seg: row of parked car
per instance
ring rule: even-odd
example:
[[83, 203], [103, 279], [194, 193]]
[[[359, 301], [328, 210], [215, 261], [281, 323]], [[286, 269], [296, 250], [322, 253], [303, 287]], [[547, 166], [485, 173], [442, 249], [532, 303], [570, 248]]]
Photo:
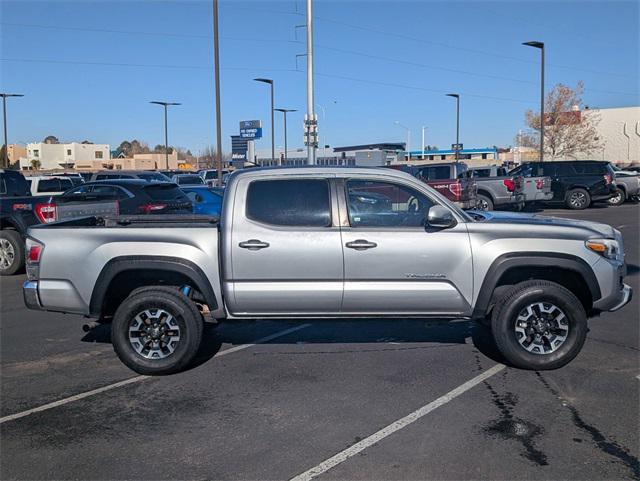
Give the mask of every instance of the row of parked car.
[[390, 167], [408, 172], [425, 182], [462, 208], [488, 211], [500, 208], [520, 210], [528, 203], [543, 203], [578, 210], [587, 208], [595, 202], [605, 201], [612, 205], [618, 205], [628, 200], [638, 200], [640, 193], [640, 174], [636, 171], [624, 171], [605, 161], [547, 161], [525, 163], [510, 171], [501, 166], [489, 166], [469, 168], [462, 162], [420, 165], [395, 165]]
[[[25, 177], [18, 171], [0, 171], [0, 193], [2, 197], [0, 245], [0, 275], [12, 275], [24, 267], [24, 234], [30, 225], [87, 217], [130, 216], [161, 214], [218, 216], [221, 210], [225, 176], [222, 187], [211, 187], [218, 177], [215, 169], [196, 173], [110, 170], [91, 174], [71, 173]], [[410, 173], [465, 209], [489, 211], [500, 208], [519, 210], [529, 203], [563, 204], [569, 209], [584, 209], [594, 202], [603, 201], [616, 205], [630, 199], [637, 200], [640, 193], [640, 173], [623, 171], [603, 161], [561, 161], [557, 162], [533, 162], [524, 164], [511, 171], [499, 166], [474, 167], [470, 169], [462, 162], [421, 165], [394, 165], [388, 167]]]

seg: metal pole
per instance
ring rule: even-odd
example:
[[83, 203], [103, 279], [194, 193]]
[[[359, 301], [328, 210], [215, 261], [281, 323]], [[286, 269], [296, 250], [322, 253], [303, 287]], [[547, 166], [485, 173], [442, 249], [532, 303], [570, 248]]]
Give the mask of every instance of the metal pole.
[[541, 119], [540, 148], [540, 161], [544, 161], [544, 135], [545, 119], [544, 114], [545, 92], [544, 84], [545, 80], [545, 55], [544, 44], [542, 44], [541, 51]]
[[8, 147], [7, 123], [6, 108], [6, 96], [3, 95], [3, 104], [4, 138], [4, 155], [2, 161], [2, 168], [9, 168]]
[[[272, 162], [276, 161], [275, 154], [275, 134], [274, 111], [274, 82], [272, 81], [270, 85], [271, 89], [271, 144], [272, 158]], [[281, 165], [280, 157], [277, 159], [277, 165]]]
[[457, 116], [456, 137], [456, 141], [455, 158], [457, 162], [459, 159], [459, 147], [460, 145], [459, 141], [460, 119], [460, 100], [459, 96], [456, 97], [457, 105]]
[[220, 86], [220, 73], [219, 50], [219, 37], [218, 14], [218, 0], [213, 0], [213, 22], [214, 44], [214, 60], [215, 82], [216, 112], [216, 154], [215, 152], [217, 168], [217, 185], [222, 187], [222, 146], [221, 123], [221, 109]]
[[421, 146], [422, 156], [422, 160], [424, 160], [425, 154], [425, 126], [422, 126], [422, 133]]
[[283, 111], [284, 119], [284, 155], [285, 165], [287, 162], [287, 134], [287, 111]]
[[[306, 0], [306, 15], [307, 27], [306, 31], [307, 49], [307, 125], [307, 131], [310, 135], [314, 128], [313, 124], [318, 121], [316, 121], [314, 110], [314, 90], [313, 67], [313, 11], [312, 0]], [[308, 144], [307, 163], [310, 165], [316, 165], [316, 154], [315, 137], [310, 136], [307, 139]], [[317, 132], [317, 122], [315, 128]]]
[[169, 170], [168, 149], [168, 130], [167, 111], [168, 107], [166, 103], [164, 106], [164, 112], [165, 134], [165, 153], [166, 169]]
[[407, 150], [409, 159], [407, 160], [411, 160], [411, 147], [410, 149], [411, 141], [411, 134], [410, 130], [407, 130]]

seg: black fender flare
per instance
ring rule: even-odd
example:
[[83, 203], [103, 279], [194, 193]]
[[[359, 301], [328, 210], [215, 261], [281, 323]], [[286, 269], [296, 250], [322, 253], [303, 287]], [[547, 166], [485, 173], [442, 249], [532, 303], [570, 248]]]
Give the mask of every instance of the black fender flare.
[[500, 255], [490, 266], [485, 276], [473, 310], [472, 318], [477, 319], [484, 318], [492, 300], [493, 293], [502, 275], [510, 269], [516, 267], [553, 267], [573, 271], [580, 275], [585, 282], [590, 292], [594, 303], [601, 298], [601, 291], [595, 274], [590, 266], [582, 258], [570, 254], [546, 252], [542, 253], [536, 252], [520, 252]]
[[119, 256], [108, 261], [101, 271], [94, 286], [90, 302], [90, 313], [92, 317], [99, 317], [103, 308], [106, 293], [113, 279], [122, 272], [140, 270], [150, 270], [169, 271], [181, 274], [191, 279], [195, 288], [203, 295], [211, 310], [217, 309], [219, 304], [212, 286], [209, 280], [200, 267], [188, 260], [174, 257], [158, 256]]

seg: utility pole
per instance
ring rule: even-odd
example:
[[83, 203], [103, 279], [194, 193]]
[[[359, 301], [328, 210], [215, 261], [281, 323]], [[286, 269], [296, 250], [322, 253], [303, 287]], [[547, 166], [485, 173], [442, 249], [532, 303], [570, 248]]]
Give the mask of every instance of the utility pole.
[[424, 160], [425, 156], [425, 132], [426, 126], [422, 126], [422, 133], [421, 146], [422, 156], [422, 160]]
[[168, 129], [167, 110], [168, 106], [174, 106], [181, 105], [180, 103], [172, 102], [156, 101], [152, 101], [149, 103], [160, 105], [164, 107], [164, 122], [165, 144], [165, 168], [169, 171], [168, 148]]
[[306, 0], [306, 31], [307, 51], [306, 55], [307, 59], [307, 113], [305, 119], [305, 141], [307, 144], [307, 165], [316, 165], [317, 131], [317, 118], [314, 112], [314, 88], [313, 65], [313, 0]]
[[7, 97], [21, 97], [25, 95], [21, 94], [0, 93], [3, 100], [3, 110], [4, 132], [4, 156], [0, 160], [2, 168], [9, 168], [8, 142], [7, 125], [6, 102]]
[[540, 101], [541, 105], [540, 110], [540, 150], [539, 157], [540, 161], [544, 161], [544, 140], [545, 118], [544, 110], [545, 96], [544, 80], [545, 78], [545, 45], [543, 42], [535, 41], [531, 41], [527, 42], [524, 42], [523, 45], [539, 49], [541, 52], [541, 96]]
[[405, 149], [406, 153], [406, 160], [409, 161], [411, 160], [411, 153], [410, 155], [411, 149], [410, 145], [411, 141], [411, 132], [409, 128], [398, 121], [397, 120], [393, 123], [405, 129], [407, 133], [407, 141]]
[[219, 36], [218, 13], [218, 0], [213, 0], [213, 25], [214, 47], [214, 65], [216, 108], [216, 153], [215, 153], [217, 173], [217, 184], [220, 188], [222, 185], [222, 146], [221, 123], [221, 108], [220, 85], [220, 73], [219, 50]]

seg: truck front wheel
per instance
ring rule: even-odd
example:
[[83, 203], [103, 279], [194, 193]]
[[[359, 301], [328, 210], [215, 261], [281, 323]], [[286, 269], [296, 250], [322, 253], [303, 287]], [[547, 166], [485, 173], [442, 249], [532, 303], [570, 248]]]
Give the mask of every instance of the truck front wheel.
[[133, 293], [118, 308], [112, 321], [112, 342], [115, 352], [123, 363], [136, 372], [146, 375], [163, 375], [179, 372], [187, 368], [197, 354], [202, 338], [203, 324], [200, 312], [192, 301], [177, 290], [163, 287]]
[[509, 363], [516, 367], [533, 370], [545, 370], [554, 369], [564, 366], [577, 356], [585, 342], [587, 331], [587, 318], [584, 307], [574, 294], [559, 284], [548, 281], [533, 280], [519, 283], [507, 290], [497, 303], [493, 311], [491, 323], [496, 345]]

